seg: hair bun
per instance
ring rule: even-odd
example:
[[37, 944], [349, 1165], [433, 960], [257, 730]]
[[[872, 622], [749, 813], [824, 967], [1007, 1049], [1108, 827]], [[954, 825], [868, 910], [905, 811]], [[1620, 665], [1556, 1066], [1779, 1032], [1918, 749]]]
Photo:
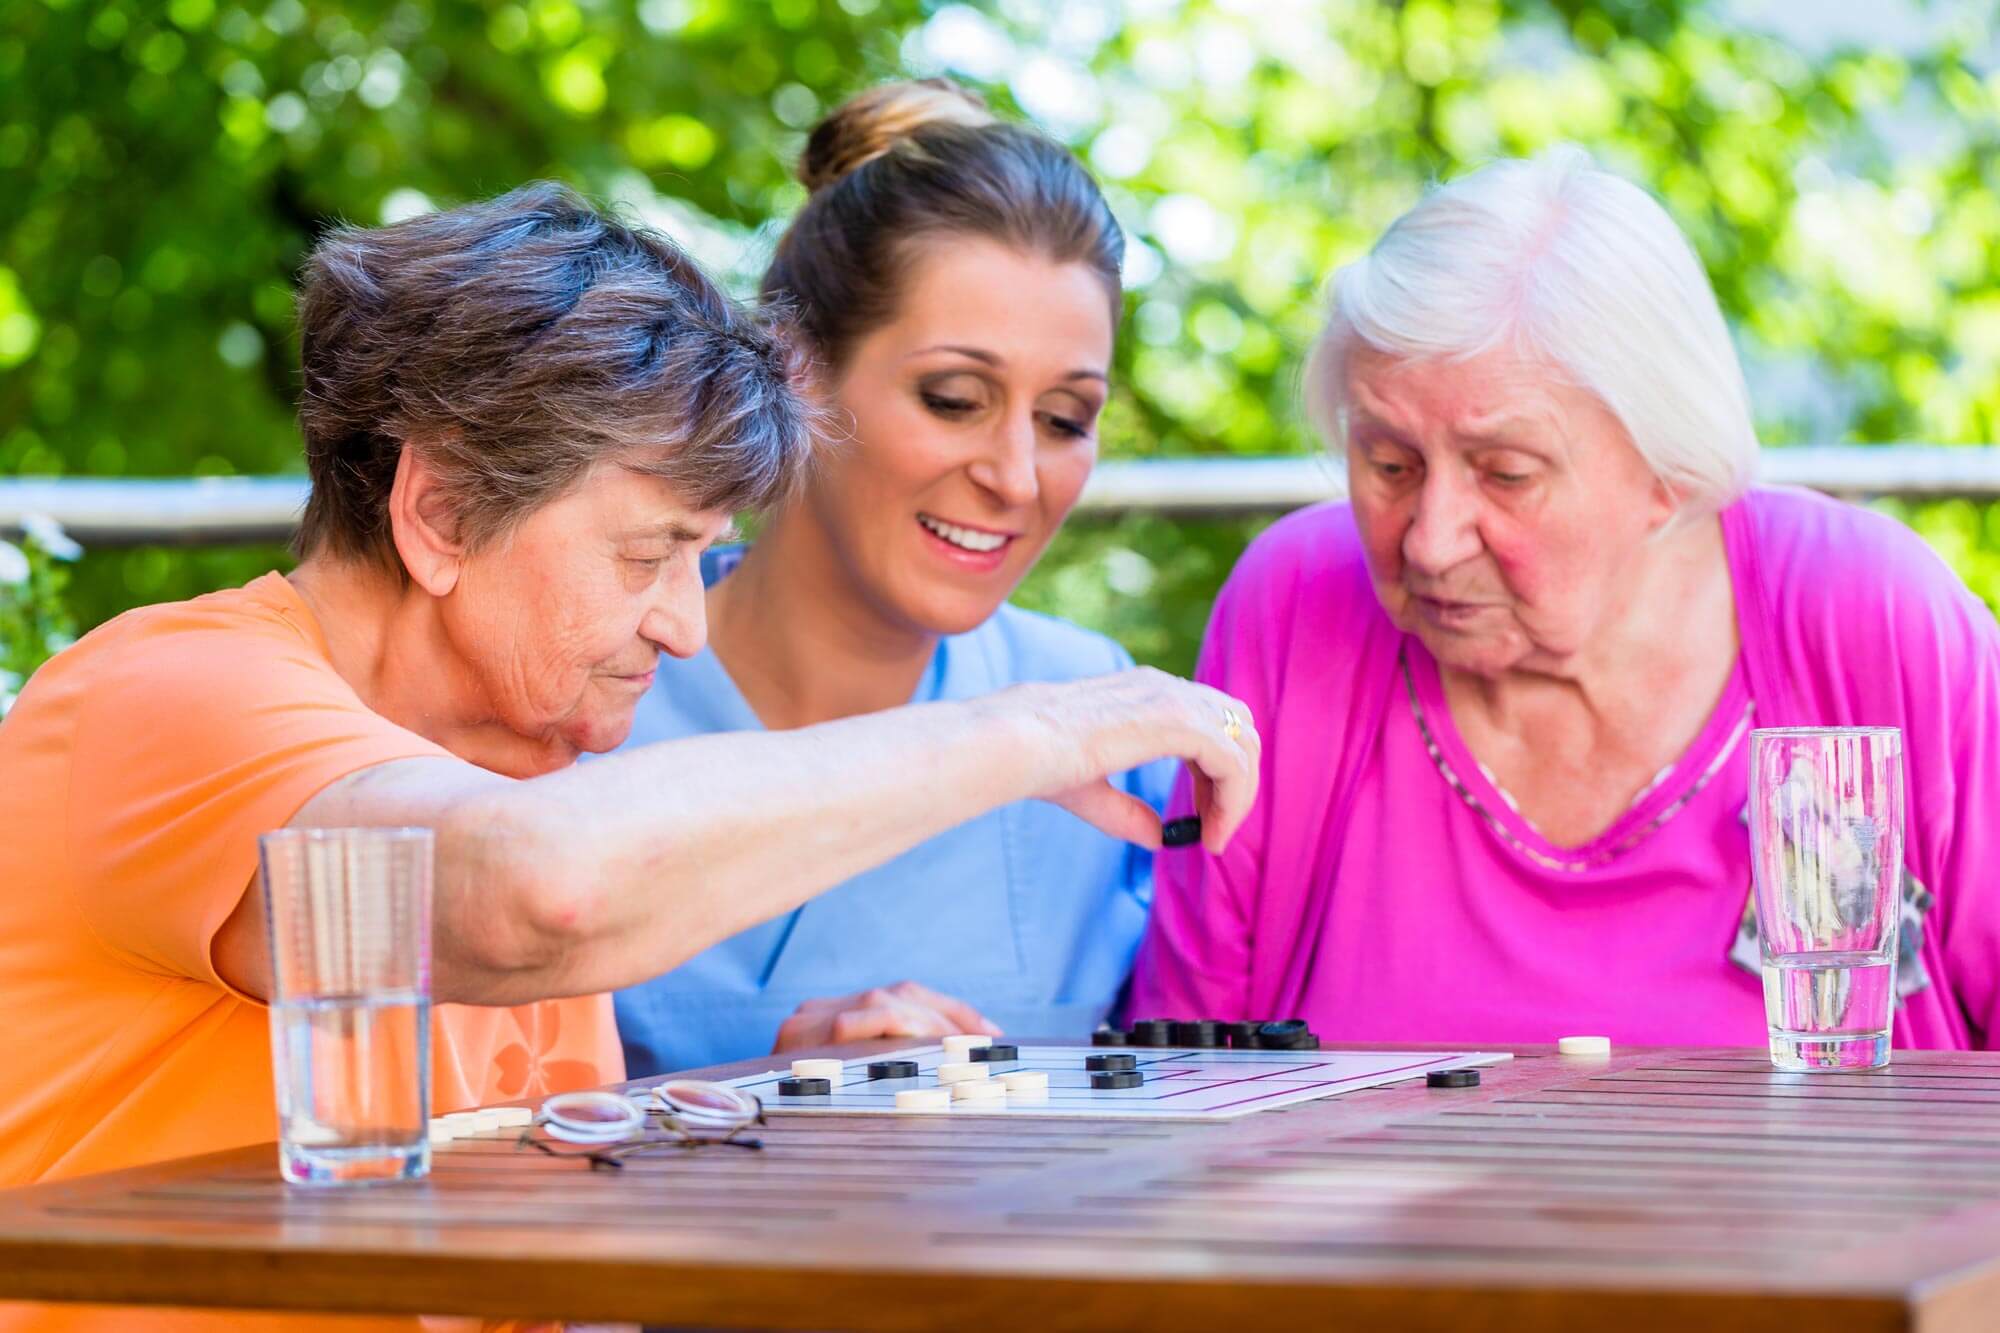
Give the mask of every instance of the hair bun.
[[817, 193], [866, 163], [890, 151], [899, 142], [932, 125], [984, 126], [997, 120], [981, 97], [948, 78], [932, 78], [886, 84], [857, 94], [831, 112], [813, 129], [798, 165], [797, 177], [809, 192]]

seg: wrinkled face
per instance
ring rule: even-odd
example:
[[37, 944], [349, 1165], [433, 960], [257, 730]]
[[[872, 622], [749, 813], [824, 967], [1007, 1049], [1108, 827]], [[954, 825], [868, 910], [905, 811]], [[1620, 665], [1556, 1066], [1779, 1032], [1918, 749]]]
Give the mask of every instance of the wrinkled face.
[[1031, 568], [1075, 502], [1096, 458], [1096, 421], [1104, 401], [1114, 330], [1104, 285], [1083, 264], [1059, 264], [981, 239], [953, 236], [923, 246], [911, 259], [897, 315], [857, 342], [831, 391], [837, 421], [852, 421], [853, 438], [833, 451], [800, 507], [852, 584], [887, 622], [934, 634], [964, 633], [987, 619]]
[[1673, 516], [1673, 499], [1640, 458], [1620, 424], [1595, 396], [1566, 382], [1560, 374], [1505, 349], [1460, 361], [1395, 359], [1357, 345], [1346, 365], [1349, 428], [1346, 454], [1352, 502], [1378, 597], [1397, 626], [1416, 635], [1442, 664], [1491, 677], [1509, 670], [1554, 668], [1586, 648], [1600, 629], [1622, 613], [1649, 536]]
[[439, 602], [447, 633], [493, 720], [554, 752], [558, 764], [582, 751], [610, 751], [628, 735], [636, 703], [652, 681], [659, 651], [685, 658], [699, 651], [707, 635], [699, 554], [729, 526], [728, 514], [690, 511], [664, 480], [603, 462], [573, 489], [529, 515], [510, 534], [463, 557], [457, 585]]

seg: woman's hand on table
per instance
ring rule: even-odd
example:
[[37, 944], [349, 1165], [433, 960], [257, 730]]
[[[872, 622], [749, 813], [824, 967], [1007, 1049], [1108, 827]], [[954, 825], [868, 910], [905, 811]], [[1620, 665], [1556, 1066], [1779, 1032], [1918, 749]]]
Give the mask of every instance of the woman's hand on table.
[[880, 1037], [938, 1037], [958, 1033], [1000, 1035], [1001, 1029], [964, 1002], [906, 980], [891, 986], [873, 988], [843, 996], [812, 999], [802, 1003], [779, 1029], [772, 1053], [778, 1053]]

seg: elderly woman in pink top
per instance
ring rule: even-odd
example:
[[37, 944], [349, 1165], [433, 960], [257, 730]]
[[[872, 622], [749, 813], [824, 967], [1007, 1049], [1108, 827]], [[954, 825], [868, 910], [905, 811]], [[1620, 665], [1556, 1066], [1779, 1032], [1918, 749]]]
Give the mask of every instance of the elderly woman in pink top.
[[1134, 981], [1132, 1011], [1141, 1017], [1306, 1018], [1330, 1041], [1538, 1042], [1581, 1030], [1635, 1043], [1760, 1045], [1766, 1036], [1749, 895], [1746, 734], [1752, 725], [1885, 724], [1903, 728], [1909, 818], [1897, 1046], [1969, 1048], [1994, 1040], [2000, 1003], [2000, 628], [1937, 557], [1895, 521], [1809, 493], [1752, 486], [1758, 448], [1741, 371], [1709, 285], [1688, 244], [1653, 198], [1571, 149], [1491, 166], [1429, 194], [1335, 280], [1331, 319], [1307, 370], [1311, 396], [1347, 469], [1350, 498], [1279, 522], [1245, 554], [1214, 609], [1199, 677], [1251, 704], [1264, 739], [1262, 801], [1225, 852], [1162, 852], [1154, 913]]

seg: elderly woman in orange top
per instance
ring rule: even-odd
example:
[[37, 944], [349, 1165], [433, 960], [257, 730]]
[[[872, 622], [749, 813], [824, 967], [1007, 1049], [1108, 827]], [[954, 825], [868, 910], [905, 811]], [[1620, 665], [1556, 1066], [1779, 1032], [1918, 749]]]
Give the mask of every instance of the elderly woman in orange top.
[[738, 511], [785, 492], [810, 456], [809, 422], [784, 343], [733, 307], [675, 248], [546, 185], [380, 230], [337, 231], [316, 250], [303, 279], [303, 426], [312, 485], [294, 574], [119, 617], [55, 659], [28, 685], [1, 733], [0, 1028], [33, 1062], [10, 1061], [0, 1105], [0, 1186], [272, 1139], [275, 1117], [265, 1012], [270, 971], [255, 872], [257, 834], [282, 826], [423, 825], [436, 829], [434, 1092], [439, 1111], [620, 1079], [608, 990], [642, 980], [974, 815], [1024, 797], [1050, 798], [1115, 835], [1157, 845], [1158, 816], [1104, 779], [1164, 755], [1186, 758], [1203, 774], [1208, 839], [1219, 850], [1254, 796], [1255, 740], [1221, 693], [1147, 670], [915, 707], [786, 732], [706, 736], [639, 748], [579, 769], [573, 759], [620, 744], [662, 651], [685, 658], [705, 639], [699, 557]]

